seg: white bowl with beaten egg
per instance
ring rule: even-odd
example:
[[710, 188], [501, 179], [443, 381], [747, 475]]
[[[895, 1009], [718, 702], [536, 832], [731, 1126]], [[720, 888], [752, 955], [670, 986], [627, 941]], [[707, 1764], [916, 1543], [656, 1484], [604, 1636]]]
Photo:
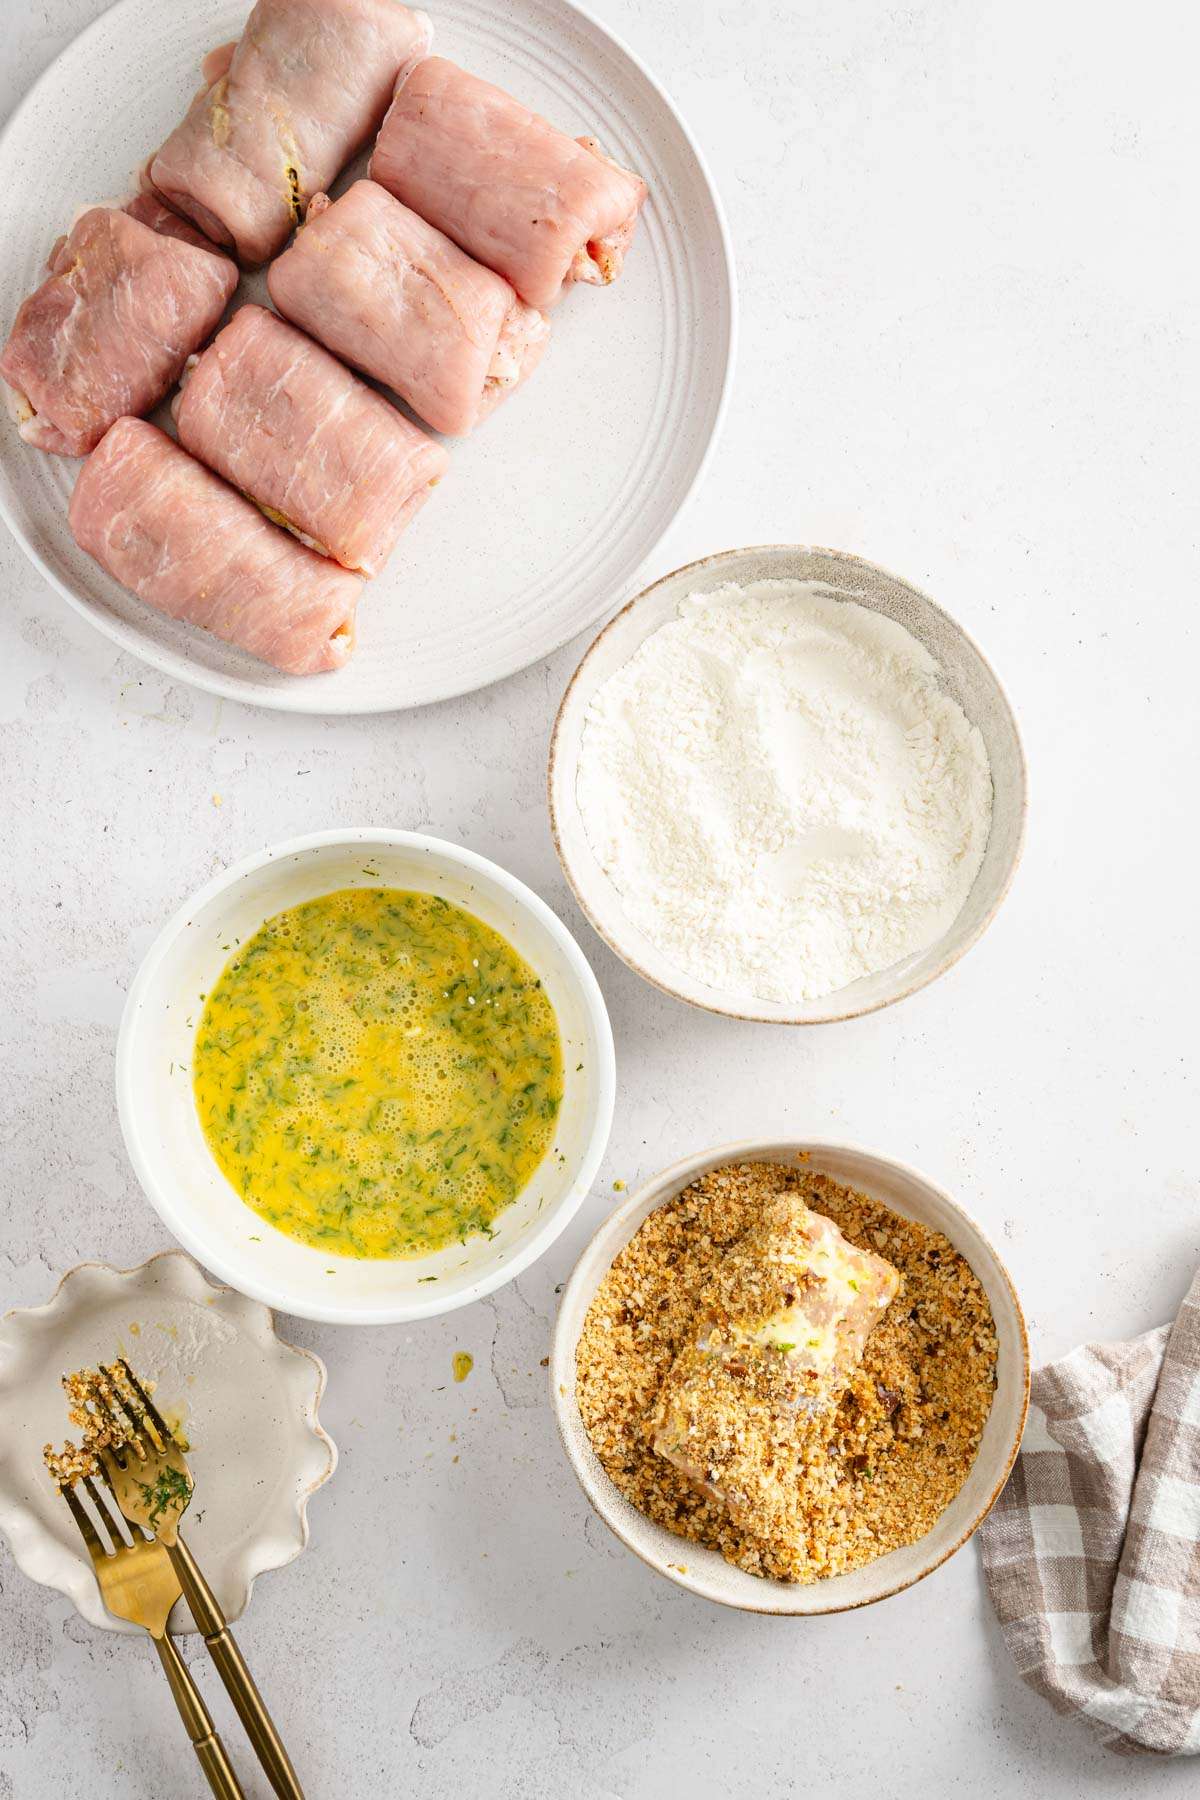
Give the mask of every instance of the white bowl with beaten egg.
[[[565, 1227], [594, 1181], [610, 1132], [615, 1092], [615, 1053], [605, 1004], [592, 972], [570, 933], [539, 897], [501, 867], [455, 844], [407, 831], [363, 828], [311, 834], [249, 856], [213, 879], [168, 923], [146, 957], [130, 990], [121, 1025], [116, 1064], [117, 1101], [126, 1147], [145, 1193], [173, 1235], [212, 1271], [244, 1293], [295, 1315], [336, 1323], [381, 1324], [436, 1316], [494, 1291], [538, 1258]], [[204, 1004], [238, 943], [246, 943], [274, 915], [341, 889], [380, 887], [438, 895], [499, 934], [538, 976], [555, 1013], [561, 1047], [563, 1093], [551, 1146], [521, 1192], [493, 1221], [492, 1236], [476, 1235], [421, 1257], [366, 1257], [332, 1254], [276, 1229], [246, 1204], [223, 1174], [206, 1140], [193, 1097], [193, 1048]]]

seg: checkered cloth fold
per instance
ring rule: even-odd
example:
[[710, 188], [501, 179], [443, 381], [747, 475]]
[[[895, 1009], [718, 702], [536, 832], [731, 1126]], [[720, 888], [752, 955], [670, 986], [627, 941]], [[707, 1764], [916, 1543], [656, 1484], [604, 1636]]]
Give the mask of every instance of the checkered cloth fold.
[[1126, 1344], [1084, 1346], [1033, 1376], [1029, 1419], [1013, 1475], [980, 1533], [986, 1581], [1004, 1636], [1023, 1679], [1061, 1712], [1081, 1715], [1112, 1751], [1174, 1755], [1200, 1752], [1200, 1279], [1198, 1273], [1175, 1321]]

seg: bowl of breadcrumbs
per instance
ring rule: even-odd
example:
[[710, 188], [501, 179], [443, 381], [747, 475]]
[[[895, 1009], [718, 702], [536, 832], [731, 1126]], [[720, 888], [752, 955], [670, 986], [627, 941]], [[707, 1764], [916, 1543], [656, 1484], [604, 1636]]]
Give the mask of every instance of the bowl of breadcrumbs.
[[813, 1142], [754, 1142], [724, 1146], [672, 1166], [619, 1206], [588, 1245], [563, 1294], [551, 1356], [552, 1395], [566, 1452], [590, 1503], [624, 1544], [659, 1573], [704, 1598], [750, 1611], [802, 1616], [851, 1609], [897, 1593], [933, 1571], [973, 1535], [1002, 1490], [1019, 1445], [1028, 1402], [1029, 1354], [1023, 1315], [1011, 1279], [985, 1235], [960, 1207], [920, 1173], [857, 1146]]

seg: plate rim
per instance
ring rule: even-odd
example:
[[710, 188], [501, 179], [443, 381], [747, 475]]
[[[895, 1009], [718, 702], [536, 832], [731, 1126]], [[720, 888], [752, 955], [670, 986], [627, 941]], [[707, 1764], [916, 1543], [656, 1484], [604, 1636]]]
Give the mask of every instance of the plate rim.
[[[19, 525], [0, 486], [0, 517], [29, 562], [72, 610], [118, 649], [170, 679], [239, 704], [291, 715], [354, 718], [415, 711], [480, 692], [545, 661], [582, 633], [596, 631], [624, 602], [610, 596], [595, 617], [574, 627], [534, 657], [507, 659], [493, 673], [413, 700], [371, 700], [349, 705], [322, 704], [319, 692], [306, 701], [310, 678], [295, 678], [285, 686], [253, 694], [219, 672], [179, 665], [180, 654], [160, 647], [135, 627], [85, 601], [53, 571]], [[725, 280], [728, 317], [727, 347], [717, 401], [707, 441], [678, 503], [624, 579], [633, 585], [646, 569], [661, 543], [691, 502], [708, 470], [727, 417], [738, 353], [740, 306], [732, 237], [723, 201], [707, 160], [691, 128], [658, 78], [624, 39], [578, 0], [553, 0], [555, 4], [606, 39], [646, 81], [677, 126], [693, 158], [713, 208]], [[38, 104], [64, 58], [99, 32], [115, 13], [142, 0], [113, 0], [102, 12], [64, 45], [35, 79], [0, 129], [0, 160], [10, 139]]]

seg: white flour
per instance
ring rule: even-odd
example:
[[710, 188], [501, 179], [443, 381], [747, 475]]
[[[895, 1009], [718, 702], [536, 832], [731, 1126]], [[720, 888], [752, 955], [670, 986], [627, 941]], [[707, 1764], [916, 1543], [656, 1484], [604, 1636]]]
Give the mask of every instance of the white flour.
[[591, 847], [620, 894], [627, 917], [679, 968], [709, 987], [776, 1002], [818, 998], [929, 947], [960, 911], [982, 861], [991, 822], [992, 783], [980, 733], [940, 688], [936, 662], [906, 629], [811, 582], [768, 581], [691, 596], [598, 691], [586, 715], [577, 774], [577, 798]]

